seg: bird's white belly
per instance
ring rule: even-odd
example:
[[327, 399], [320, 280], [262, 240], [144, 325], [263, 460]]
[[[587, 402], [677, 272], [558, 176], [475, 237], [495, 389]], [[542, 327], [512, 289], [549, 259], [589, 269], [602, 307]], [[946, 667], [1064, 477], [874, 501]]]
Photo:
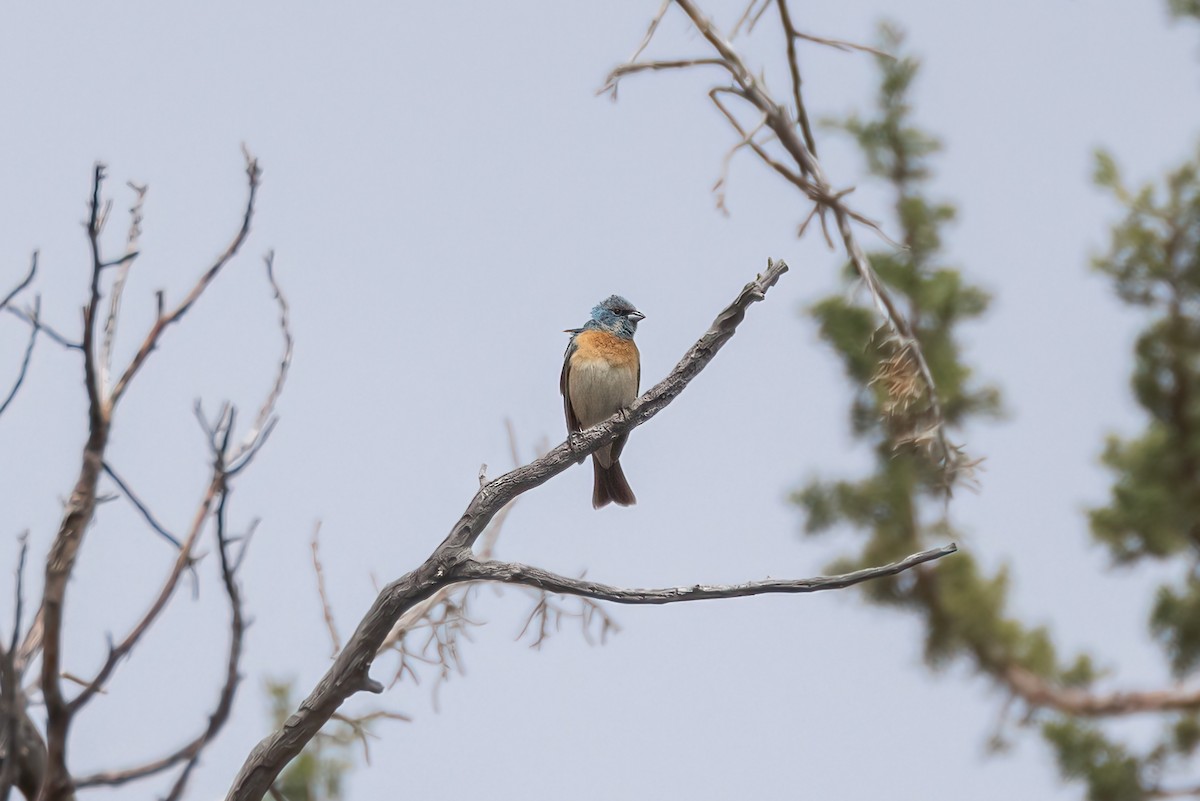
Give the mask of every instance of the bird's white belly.
[[637, 394], [637, 370], [632, 366], [615, 366], [605, 359], [586, 360], [573, 360], [569, 387], [570, 401], [576, 417], [583, 428], [588, 428], [606, 419], [619, 410], [632, 404]]

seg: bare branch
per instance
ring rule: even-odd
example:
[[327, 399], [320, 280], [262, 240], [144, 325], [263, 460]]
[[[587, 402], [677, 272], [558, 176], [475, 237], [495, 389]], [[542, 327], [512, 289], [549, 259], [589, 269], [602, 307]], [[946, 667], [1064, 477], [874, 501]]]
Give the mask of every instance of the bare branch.
[[274, 410], [284, 388], [293, 356], [294, 341], [290, 326], [290, 311], [288, 303], [275, 277], [274, 270], [274, 251], [270, 251], [263, 257], [267, 276], [280, 311], [279, 323], [284, 343], [284, 348], [272, 388], [260, 408], [256, 421], [235, 453], [229, 457], [228, 475], [235, 475], [248, 465], [267, 440], [277, 421]]
[[[167, 797], [171, 801], [181, 798], [190, 774], [204, 749], [224, 726], [232, 710], [233, 702], [240, 679], [239, 670], [245, 626], [240, 590], [235, 575], [235, 564], [229, 554], [229, 539], [226, 533], [226, 508], [228, 493], [224, 483], [223, 472], [219, 461], [214, 473], [221, 478], [214, 480], [220, 496], [214, 516], [216, 520], [216, 531], [221, 577], [230, 608], [230, 641], [223, 684], [219, 692], [217, 702], [204, 729], [198, 736], [166, 755], [137, 766], [120, 770], [100, 772], [76, 780], [76, 787], [116, 786], [155, 775], [182, 763], [184, 767]], [[185, 544], [185, 551], [191, 546], [190, 538]]]
[[267, 792], [285, 765], [292, 760], [328, 721], [346, 699], [360, 691], [381, 692], [384, 686], [370, 677], [370, 669], [381, 645], [404, 614], [443, 588], [463, 582], [474, 561], [470, 550], [501, 509], [525, 492], [548, 481], [615, 438], [650, 420], [675, 399], [735, 333], [748, 308], [766, 294], [788, 268], [782, 261], [769, 261], [765, 272], [746, 285], [730, 305], [719, 314], [709, 329], [687, 352], [670, 374], [624, 411], [572, 437], [532, 463], [511, 471], [480, 488], [450, 533], [421, 566], [385, 586], [323, 678], [282, 728], [265, 737], [250, 753], [228, 791], [227, 801], [259, 801]]
[[[717, 58], [731, 75], [734, 86], [714, 88], [710, 96], [741, 137], [743, 143], [752, 148], [762, 161], [806, 194], [821, 209], [815, 213], [825, 226], [824, 213], [831, 213], [847, 255], [871, 296], [874, 304], [898, 347], [910, 350], [918, 373], [923, 383], [933, 422], [928, 443], [947, 480], [947, 487], [952, 486], [965, 460], [962, 450], [950, 443], [945, 432], [945, 417], [929, 365], [912, 328], [875, 272], [855, 236], [852, 223], [862, 224], [882, 235], [879, 225], [849, 208], [842, 199], [848, 192], [833, 190], [816, 158], [811, 132], [807, 126], [794, 40], [815, 38], [795, 31], [785, 0], [766, 0], [756, 12], [752, 1], [738, 26], [752, 15], [755, 20], [763, 14], [772, 1], [777, 3], [786, 37], [796, 119], [769, 94], [763, 81], [754, 75], [731, 44], [691, 0], [673, 0], [689, 18], [696, 29], [715, 51]], [[761, 114], [795, 167], [789, 168], [773, 157], [753, 139], [719, 98], [718, 93], [733, 94], [751, 105]], [[800, 230], [806, 229], [811, 213]]]
[[[163, 311], [161, 294], [159, 298], [160, 308], [155, 321], [139, 349], [113, 387], [108, 399], [109, 410], [118, 403], [131, 381], [158, 343], [164, 331], [177, 322], [186, 314], [224, 267], [237, 253], [248, 236], [261, 174], [257, 161], [249, 152], [243, 149], [246, 161], [246, 172], [248, 179], [248, 195], [240, 226], [229, 245], [203, 274], [182, 301], [170, 312]], [[91, 347], [85, 330], [85, 348]]]
[[111, 289], [110, 298], [110, 307], [105, 323], [99, 361], [101, 387], [106, 389], [108, 385], [112, 354], [120, 312], [120, 304], [130, 268], [138, 253], [138, 245], [141, 233], [141, 224], [143, 220], [142, 209], [147, 187], [130, 182], [126, 184], [136, 193], [136, 199], [130, 210], [130, 224], [127, 237], [125, 254], [116, 262], [105, 264], [105, 267], [118, 266], [118, 272]]
[[[69, 731], [74, 714], [100, 689], [122, 656], [135, 644], [169, 599], [184, 565], [189, 564], [191, 547], [216, 496], [225, 497], [225, 460], [216, 460], [214, 484], [201, 507], [196, 524], [159, 596], [147, 614], [121, 644], [113, 649], [97, 677], [74, 700], [67, 702], [60, 683], [63, 671], [62, 634], [66, 592], [85, 533], [94, 516], [98, 486], [115, 406], [159, 340], [163, 331], [182, 317], [241, 246], [248, 232], [260, 173], [256, 161], [246, 153], [249, 197], [240, 228], [223, 255], [206, 271], [182, 302], [169, 313], [164, 311], [161, 291], [158, 296], [159, 314], [141, 346], [109, 394], [105, 396], [97, 365], [96, 322], [101, 295], [100, 282], [102, 270], [115, 266], [126, 268], [136, 251], [114, 262], [104, 261], [98, 241], [112, 205], [101, 201], [105, 165], [95, 164], [86, 230], [91, 250], [91, 275], [89, 300], [83, 311], [84, 327], [81, 349], [84, 355], [84, 374], [89, 403], [88, 437], [83, 452], [80, 473], [47, 558], [42, 606], [22, 645], [22, 656], [30, 657], [41, 648], [41, 687], [46, 713], [46, 773], [39, 795], [40, 801], [64, 801], [73, 797], [76, 784], [69, 772], [66, 757]], [[235, 626], [231, 660], [233, 669], [217, 709], [200, 739], [186, 747], [197, 749], [168, 760], [167, 766], [192, 757], [224, 722], [236, 683], [236, 656], [240, 654], [241, 622]], [[131, 778], [156, 772], [164, 767], [144, 767], [123, 772]], [[228, 434], [233, 422], [230, 412], [220, 455], [228, 455]], [[120, 306], [113, 306], [113, 335]], [[235, 620], [240, 621], [240, 607], [235, 612]]]
[[85, 225], [87, 232], [92, 262], [89, 301], [83, 311], [83, 345], [85, 364], [85, 379], [89, 402], [89, 410], [92, 429], [103, 427], [106, 416], [102, 402], [102, 389], [99, 382], [95, 348], [95, 327], [96, 311], [101, 299], [100, 280], [104, 267], [99, 238], [107, 218], [107, 207], [102, 208], [101, 195], [106, 166], [99, 162], [94, 165], [89, 219]]
[[174, 593], [184, 569], [190, 564], [194, 547], [218, 497], [223, 503], [225, 480], [223, 472], [218, 468], [215, 472], [194, 516], [192, 526], [179, 548], [179, 552], [158, 594], [148, 610], [123, 639], [109, 650], [109, 654], [97, 675], [69, 704], [69, 712], [74, 715], [100, 690], [111, 676], [119, 663], [133, 648], [165, 608]]
[[1187, 711], [1200, 709], [1200, 688], [1174, 687], [1168, 689], [1144, 691], [1119, 691], [1097, 694], [1080, 688], [1057, 686], [1017, 664], [1005, 666], [997, 675], [1000, 680], [1027, 703], [1033, 706], [1048, 707], [1069, 715], [1083, 717], [1106, 717], [1165, 711]]
[[28, 550], [28, 530], [19, 537], [20, 544], [17, 567], [15, 573], [16, 584], [13, 626], [9, 645], [6, 650], [0, 645], [0, 743], [3, 747], [3, 756], [0, 762], [0, 801], [7, 801], [13, 786], [18, 786], [24, 796], [30, 797], [29, 789], [37, 790], [32, 777], [27, 775], [23, 782], [21, 774], [33, 774], [23, 752], [29, 752], [30, 746], [22, 743], [22, 723], [25, 716], [25, 701], [21, 687], [21, 675], [16, 663], [16, 656], [22, 624], [24, 593], [23, 589], [24, 571]]
[[18, 295], [31, 284], [37, 273], [39, 252], [35, 250], [32, 255], [30, 267], [28, 272], [24, 278], [0, 301], [0, 310], [3, 310]]
[[817, 36], [793, 30], [792, 35], [796, 38], [844, 51], [860, 51], [891, 60], [895, 60], [895, 56], [885, 51], [869, 46], [846, 41]]
[[158, 521], [150, 510], [138, 497], [127, 484], [116, 472], [109, 462], [104, 461], [102, 466], [104, 471], [117, 485], [122, 494], [138, 511], [150, 527], [158, 534], [179, 549], [183, 547], [179, 540], [173, 535]]
[[312, 561], [324, 618], [330, 637], [332, 648], [331, 657], [336, 655], [341, 649], [341, 639], [338, 633], [335, 620], [326, 590], [322, 565], [319, 554], [319, 544], [320, 520], [315, 524], [311, 542]]
[[578, 603], [578, 609], [570, 609], [562, 603], [558, 596], [544, 589], [537, 593], [538, 599], [517, 637], [518, 641], [528, 632], [533, 632], [533, 641], [529, 647], [539, 651], [552, 632], [561, 630], [562, 621], [567, 618], [574, 618], [580, 620], [583, 637], [589, 645], [594, 645], [596, 641], [591, 630], [598, 627], [598, 639], [601, 644], [605, 643], [609, 634], [619, 631], [619, 626], [601, 605], [589, 598], [578, 596], [572, 599]]
[[0, 416], [4, 413], [15, 398], [23, 383], [27, 374], [39, 329], [37, 323], [40, 313], [40, 296], [34, 302], [32, 317], [34, 323], [31, 328], [29, 337], [18, 374], [6, 397], [0, 403]]
[[774, 0], [779, 12], [782, 27], [785, 33], [787, 56], [793, 92], [793, 99], [798, 122], [803, 133], [806, 146], [815, 158], [817, 154], [815, 143], [801, 91], [802, 81], [799, 70], [798, 59], [795, 43], [797, 36], [795, 29], [792, 23], [787, 0]]
[[698, 66], [719, 66], [727, 69], [726, 64], [719, 59], [707, 58], [694, 58], [690, 59], [662, 60], [643, 62], [630, 61], [615, 68], [610, 72], [601, 88], [596, 91], [597, 95], [611, 93], [612, 97], [616, 99], [619, 80], [626, 75], [648, 71], [655, 71], [680, 69]]
[[69, 339], [43, 321], [34, 317], [32, 309], [26, 310], [10, 305], [2, 309], [46, 336], [57, 344], [69, 350], [74, 350], [82, 353], [83, 347], [81, 343]]
[[747, 25], [747, 34], [751, 33], [758, 22], [771, 4], [771, 0], [762, 0], [762, 6], [755, 12], [755, 8], [758, 4], [760, 0], [751, 0], [741, 16], [731, 31], [730, 38], [733, 39], [737, 37], [743, 25]]
[[835, 576], [800, 579], [770, 579], [733, 585], [697, 585], [659, 589], [627, 589], [587, 580], [570, 578], [528, 565], [495, 561], [480, 562], [472, 560], [462, 566], [458, 572], [465, 580], [498, 582], [524, 585], [551, 592], [629, 605], [659, 605], [681, 602], [755, 596], [763, 594], [799, 594], [846, 588], [867, 581], [900, 573], [919, 565], [945, 557], [957, 551], [956, 544], [920, 552], [894, 563]]
[[[713, 185], [712, 190], [716, 196], [716, 207], [726, 216], [730, 216], [725, 201], [725, 185], [728, 179], [731, 163], [736, 153], [745, 147], [752, 146], [756, 135], [762, 130], [766, 123], [765, 115], [753, 128], [744, 133], [742, 140], [728, 151], [722, 161], [721, 169], [717, 180]], [[726, 115], [728, 119], [729, 115], [714, 95], [709, 94], [715, 103]], [[736, 127], [740, 130], [741, 127], [739, 123]]]
[[[646, 33], [631, 57], [628, 60], [632, 62], [636, 61], [649, 45], [658, 27], [669, 8], [671, 0], [663, 0], [658, 10], [652, 18], [648, 26]], [[615, 99], [615, 84], [613, 88]]]
[[25, 642], [41, 649], [41, 687], [46, 717], [46, 773], [39, 794], [40, 801], [58, 801], [71, 798], [73, 784], [66, 758], [68, 735], [73, 712], [64, 695], [60, 681], [63, 670], [62, 635], [66, 592], [84, 535], [93, 518], [97, 500], [97, 487], [109, 434], [110, 418], [101, 396], [95, 359], [95, 319], [100, 297], [100, 274], [104, 268], [99, 246], [99, 238], [107, 212], [101, 205], [101, 188], [104, 177], [104, 164], [94, 165], [89, 217], [86, 227], [92, 258], [89, 300], [83, 311], [83, 330], [84, 377], [88, 400], [88, 436], [83, 451], [79, 476], [65, 508], [62, 520], [47, 557], [41, 609]]

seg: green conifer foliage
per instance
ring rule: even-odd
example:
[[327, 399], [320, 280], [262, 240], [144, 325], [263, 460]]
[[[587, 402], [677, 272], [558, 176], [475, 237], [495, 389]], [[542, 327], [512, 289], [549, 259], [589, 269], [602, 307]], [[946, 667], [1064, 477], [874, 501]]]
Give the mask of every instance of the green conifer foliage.
[[[1095, 177], [1125, 208], [1106, 254], [1096, 260], [1097, 268], [1112, 278], [1119, 298], [1146, 313], [1149, 323], [1136, 343], [1133, 389], [1149, 420], [1144, 433], [1128, 439], [1110, 438], [1102, 460], [1114, 473], [1111, 503], [1090, 513], [1093, 533], [1119, 563], [1175, 559], [1184, 578], [1159, 590], [1149, 623], [1176, 677], [1190, 677], [1200, 666], [1200, 173], [1200, 159], [1170, 174], [1161, 188], [1127, 189], [1111, 156], [1100, 154]], [[1035, 725], [1052, 749], [1063, 777], [1082, 783], [1091, 801], [1131, 801], [1168, 795], [1195, 776], [1185, 762], [1200, 743], [1200, 725], [1194, 704], [1110, 703], [1115, 697], [1095, 689], [1099, 675], [1088, 655], [1062, 660], [1045, 628], [1026, 625], [1007, 612], [1008, 572], [1004, 567], [989, 576], [966, 548], [954, 558], [863, 588], [870, 601], [916, 613], [925, 623], [925, 658], [934, 669], [959, 660], [994, 680], [1023, 704], [1021, 723]], [[905, 355], [877, 330], [870, 308], [842, 293], [817, 303], [812, 310], [821, 334], [841, 360], [854, 391], [850, 420], [854, 435], [875, 449], [872, 473], [854, 480], [813, 480], [796, 493], [808, 535], [847, 529], [859, 536], [860, 546], [837, 563], [840, 570], [897, 558], [948, 539], [963, 540], [947, 515], [946, 488], [921, 445], [922, 398], [907, 391]], [[865, 155], [869, 174], [887, 183], [893, 194], [895, 221], [905, 247], [872, 254], [872, 263], [903, 304], [930, 363], [951, 429], [958, 429], [1000, 414], [999, 391], [979, 381], [961, 358], [957, 329], [986, 312], [989, 296], [942, 259], [942, 228], [954, 219], [955, 208], [926, 194], [938, 140], [914, 125], [910, 94], [919, 62], [902, 54], [902, 38], [894, 28], [884, 25], [882, 49], [902, 56], [877, 59], [883, 77], [874, 111], [835, 123], [855, 138]], [[1136, 746], [1117, 737], [1108, 720], [1137, 712], [1157, 714], [1163, 721], [1159, 738], [1138, 737]]]

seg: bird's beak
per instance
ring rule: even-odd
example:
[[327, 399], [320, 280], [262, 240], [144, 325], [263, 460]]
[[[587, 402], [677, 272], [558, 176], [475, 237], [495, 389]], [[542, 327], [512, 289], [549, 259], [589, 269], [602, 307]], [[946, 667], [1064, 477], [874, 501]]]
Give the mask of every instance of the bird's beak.
[[628, 318], [636, 322], [644, 319], [645, 315], [639, 311], [634, 311], [627, 313]]

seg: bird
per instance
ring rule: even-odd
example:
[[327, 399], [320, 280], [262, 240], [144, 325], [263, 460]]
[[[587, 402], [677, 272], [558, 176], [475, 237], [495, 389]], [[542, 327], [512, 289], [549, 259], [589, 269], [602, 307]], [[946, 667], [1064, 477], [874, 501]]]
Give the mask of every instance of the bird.
[[[624, 297], [612, 295], [595, 306], [588, 321], [580, 328], [564, 331], [572, 335], [565, 353], [560, 385], [569, 436], [599, 423], [631, 405], [638, 395], [640, 383], [640, 354], [633, 340], [638, 322], [646, 316]], [[594, 472], [593, 507], [597, 510], [612, 502], [625, 507], [635, 504], [636, 498], [625, 477], [619, 459], [628, 437], [627, 433], [619, 436], [592, 454]]]

